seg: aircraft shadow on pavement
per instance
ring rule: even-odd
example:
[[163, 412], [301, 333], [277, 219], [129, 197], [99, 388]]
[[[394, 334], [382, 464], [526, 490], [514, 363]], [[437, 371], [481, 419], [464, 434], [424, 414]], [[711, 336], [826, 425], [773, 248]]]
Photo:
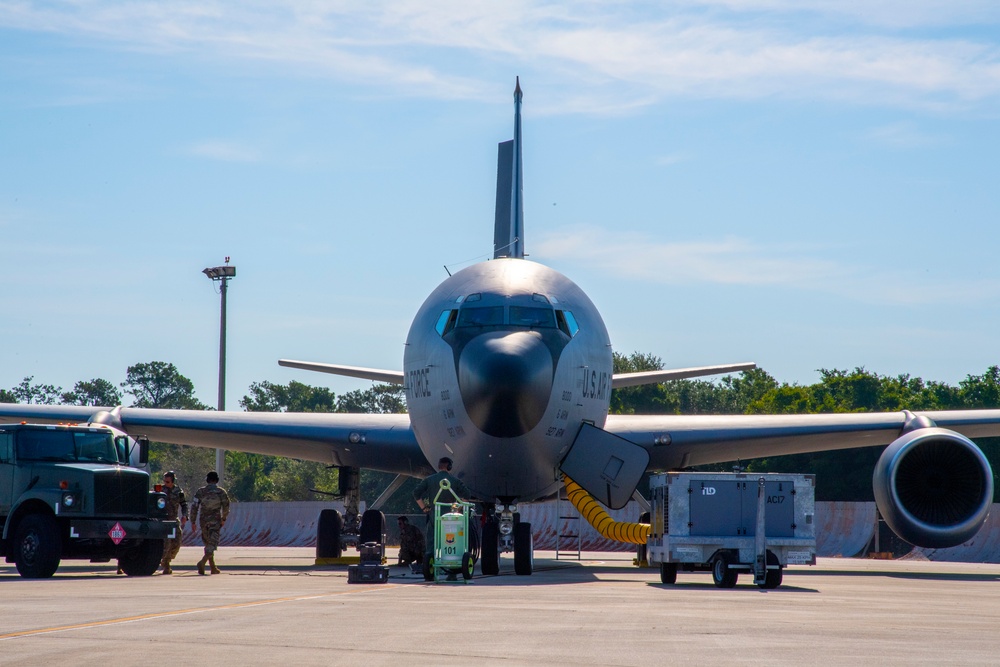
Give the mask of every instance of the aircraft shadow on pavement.
[[807, 570], [795, 570], [794, 576], [869, 577], [880, 577], [917, 580], [924, 580], [984, 582], [1000, 581], [1000, 574], [994, 573], [915, 572], [907, 572], [891, 571], [883, 569], [873, 570], [833, 570], [812, 568]]

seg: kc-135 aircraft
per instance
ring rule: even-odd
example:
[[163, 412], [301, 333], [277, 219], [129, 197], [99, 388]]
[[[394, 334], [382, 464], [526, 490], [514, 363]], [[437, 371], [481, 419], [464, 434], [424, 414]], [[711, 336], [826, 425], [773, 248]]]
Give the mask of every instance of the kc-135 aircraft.
[[455, 273], [434, 289], [415, 315], [406, 340], [402, 371], [287, 360], [280, 365], [403, 385], [409, 414], [341, 414], [230, 412], [38, 405], [0, 405], [0, 418], [103, 423], [155, 441], [291, 457], [336, 465], [347, 478], [361, 467], [422, 478], [442, 456], [451, 458], [455, 473], [483, 505], [480, 569], [488, 575], [499, 572], [499, 553], [513, 551], [517, 574], [532, 572], [531, 526], [517, 521], [516, 504], [552, 496], [561, 489], [564, 474], [614, 510], [627, 504], [643, 474], [713, 463], [806, 452], [887, 445], [872, 477], [877, 504], [888, 525], [901, 537], [918, 546], [937, 548], [957, 545], [973, 537], [985, 523], [993, 497], [993, 473], [986, 457], [970, 438], [1000, 436], [1000, 410], [794, 415], [608, 415], [613, 388], [746, 370], [752, 363], [614, 375], [609, 335], [597, 308], [580, 288], [561, 273], [525, 258], [522, 188], [521, 125], [522, 92], [518, 82], [515, 87], [514, 139], [499, 145], [493, 258]]

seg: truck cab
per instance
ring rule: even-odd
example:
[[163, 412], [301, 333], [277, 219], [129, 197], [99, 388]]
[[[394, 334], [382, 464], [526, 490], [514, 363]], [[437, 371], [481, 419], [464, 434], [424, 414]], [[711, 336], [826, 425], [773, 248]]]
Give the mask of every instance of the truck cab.
[[149, 444], [145, 438], [135, 439], [121, 431], [105, 425], [42, 425], [24, 423], [0, 425], [0, 553], [26, 578], [52, 577], [62, 559], [86, 559], [92, 562], [107, 562], [115, 558], [126, 575], [149, 576], [156, 570], [162, 556], [164, 540], [179, 531], [177, 520], [168, 520], [165, 494], [150, 488], [150, 475], [145, 469]]

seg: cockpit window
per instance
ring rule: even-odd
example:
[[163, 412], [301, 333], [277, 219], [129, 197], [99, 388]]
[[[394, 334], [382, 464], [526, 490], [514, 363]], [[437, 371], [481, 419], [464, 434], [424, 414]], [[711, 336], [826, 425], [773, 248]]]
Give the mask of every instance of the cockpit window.
[[[468, 301], [478, 301], [479, 294], [468, 296], [461, 308], [450, 308], [442, 311], [435, 325], [435, 329], [439, 335], [446, 336], [456, 328], [488, 327], [508, 325], [513, 327], [536, 328], [557, 328], [571, 338], [579, 332], [579, 325], [571, 312], [567, 310], [554, 310], [550, 307], [513, 305], [507, 306], [469, 306]], [[538, 304], [547, 298], [541, 295], [534, 295], [542, 298], [533, 300]]]
[[436, 331], [442, 336], [444, 336], [454, 328], [457, 318], [458, 310], [444, 310], [441, 314], [435, 327]]
[[457, 327], [491, 326], [504, 324], [504, 306], [484, 307], [470, 307], [466, 306], [459, 311]]
[[556, 324], [553, 310], [551, 308], [510, 306], [510, 325], [517, 326], [536, 327], [555, 328]]
[[579, 327], [571, 311], [566, 310], [557, 310], [555, 313], [558, 328], [571, 337], [574, 337], [579, 330]]

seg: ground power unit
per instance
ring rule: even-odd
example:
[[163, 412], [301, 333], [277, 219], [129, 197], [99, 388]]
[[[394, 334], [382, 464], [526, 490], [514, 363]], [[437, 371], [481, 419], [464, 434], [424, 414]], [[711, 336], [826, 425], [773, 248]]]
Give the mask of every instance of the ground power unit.
[[678, 571], [710, 571], [715, 585], [721, 588], [733, 588], [740, 573], [752, 574], [755, 584], [764, 589], [772, 589], [781, 585], [783, 569], [790, 564], [815, 564], [815, 476], [802, 474], [712, 473], [685, 472], [653, 475], [650, 480], [651, 527], [647, 545], [649, 562], [660, 567], [661, 582], [674, 585]]

